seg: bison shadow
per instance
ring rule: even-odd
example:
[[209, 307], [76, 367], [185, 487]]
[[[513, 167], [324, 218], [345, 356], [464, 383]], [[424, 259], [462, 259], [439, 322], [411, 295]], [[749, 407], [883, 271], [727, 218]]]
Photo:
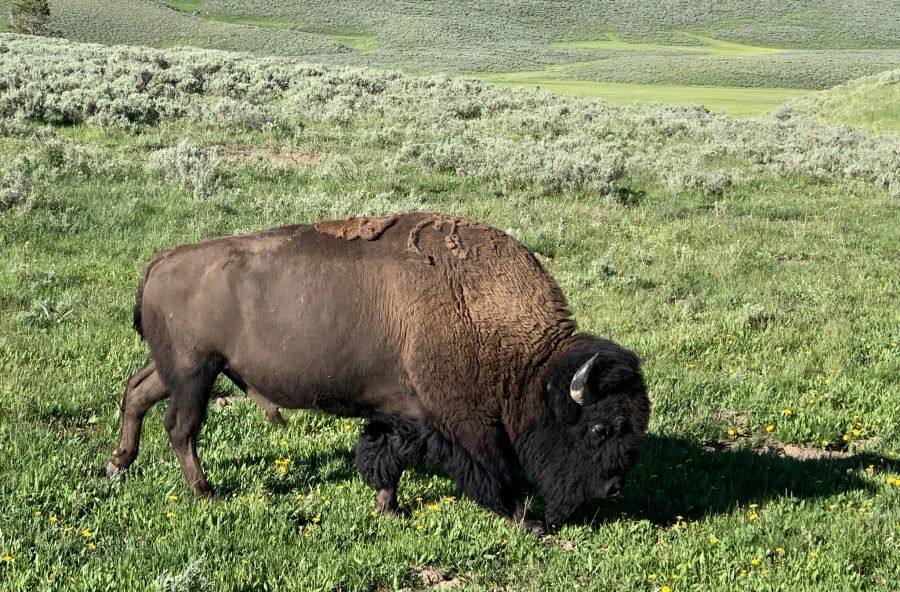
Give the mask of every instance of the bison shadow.
[[805, 460], [760, 453], [752, 449], [718, 449], [701, 445], [683, 438], [651, 435], [646, 438], [639, 462], [629, 474], [624, 492], [621, 497], [596, 503], [583, 509], [573, 522], [598, 523], [622, 517], [647, 520], [656, 525], [665, 526], [684, 520], [698, 519], [706, 515], [733, 511], [737, 507], [778, 498], [806, 499], [830, 496], [854, 490], [875, 491], [875, 485], [861, 478], [860, 470], [873, 464], [877, 471], [897, 471], [900, 463], [881, 456], [866, 453], [840, 458], [822, 458]]
[[[629, 474], [621, 497], [586, 505], [567, 522], [596, 525], [623, 518], [646, 520], [658, 526], [668, 526], [682, 520], [695, 520], [711, 514], [732, 512], [735, 508], [778, 498], [806, 499], [830, 496], [855, 490], [875, 491], [875, 486], [861, 477], [860, 470], [872, 464], [879, 471], [900, 471], [900, 462], [878, 455], [862, 453], [847, 457], [804, 460], [759, 453], [752, 449], [715, 449], [684, 438], [648, 435], [639, 461]], [[274, 494], [285, 494], [314, 487], [322, 482], [342, 482], [359, 478], [352, 451], [340, 447], [294, 460], [296, 464], [286, 477], [267, 479], [266, 489]], [[226, 496], [240, 492], [245, 486], [234, 471], [225, 471], [230, 474], [217, 484], [217, 493]], [[221, 461], [225, 466], [262, 464], [273, 465], [278, 454], [266, 454]], [[434, 468], [417, 466], [407, 469], [420, 477], [444, 474]], [[410, 494], [408, 490], [400, 494], [406, 503]], [[538, 498], [535, 510], [541, 512], [541, 503]]]

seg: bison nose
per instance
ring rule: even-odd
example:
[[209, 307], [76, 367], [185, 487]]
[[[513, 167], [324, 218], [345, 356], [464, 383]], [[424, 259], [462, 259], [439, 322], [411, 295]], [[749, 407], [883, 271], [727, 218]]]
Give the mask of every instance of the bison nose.
[[621, 492], [623, 483], [621, 478], [616, 477], [605, 482], [602, 489], [601, 494], [603, 498], [612, 498], [618, 496]]

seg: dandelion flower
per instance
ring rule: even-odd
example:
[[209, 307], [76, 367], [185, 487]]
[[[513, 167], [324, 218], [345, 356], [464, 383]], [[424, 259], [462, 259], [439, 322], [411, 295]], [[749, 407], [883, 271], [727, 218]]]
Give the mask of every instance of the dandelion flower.
[[89, 538], [93, 537], [95, 533], [87, 529], [82, 530], [82, 534], [85, 538]]
[[427, 507], [429, 510], [436, 511], [440, 511], [441, 507], [440, 505], [436, 503], [431, 503], [433, 504], [428, 504]]
[[865, 472], [868, 474], [872, 474], [874, 471], [874, 465], [871, 464], [866, 467]]
[[34, 514], [35, 517], [39, 517], [42, 516], [42, 512], [40, 511], [35, 511]]
[[506, 545], [508, 544], [508, 540], [506, 538], [502, 538], [504, 539], [501, 539], [500, 544], [505, 546]]
[[734, 437], [736, 433], [734, 429], [730, 428], [727, 431], [727, 435], [730, 437]]
[[827, 439], [822, 439], [820, 442], [821, 446], [826, 447], [830, 444], [830, 441]]
[[775, 551], [779, 554], [781, 555], [785, 553], [785, 549], [782, 547], [776, 547]]
[[748, 517], [748, 520], [752, 522], [758, 519], [758, 514], [754, 513], [750, 513]]
[[175, 502], [179, 499], [177, 495], [169, 495], [168, 497], [169, 501]]
[[417, 531], [421, 532], [424, 528], [422, 524], [416, 524], [415, 527], [416, 531]]
[[719, 539], [714, 535], [713, 535], [709, 537], [709, 543], [713, 545], [717, 544], [719, 541]]
[[761, 564], [761, 560], [756, 558], [753, 558], [750, 563], [755, 567], [757, 567]]
[[4, 562], [9, 563], [13, 563], [15, 562], [15, 558], [9, 554], [5, 554], [0, 559]]
[[812, 551], [808, 553], [811, 558], [817, 558], [819, 554], [818, 553], [817, 551]]
[[860, 436], [861, 432], [861, 430], [857, 428], [853, 428], [851, 431], [852, 435], [856, 437]]
[[773, 424], [768, 424], [765, 428], [767, 432], [771, 433], [772, 432], [775, 430], [775, 425]]
[[328, 499], [324, 499], [326, 500], [323, 500], [323, 504], [326, 506], [330, 506], [332, 502]]
[[320, 522], [321, 520], [319, 516], [317, 515], [313, 517], [311, 521], [315, 524], [321, 523]]
[[847, 440], [848, 442], [850, 438], [849, 434], [845, 434], [842, 436], [842, 440], [846, 442]]
[[90, 550], [95, 550], [96, 548], [96, 544], [93, 542], [88, 542], [87, 544], [87, 548]]
[[657, 574], [655, 573], [650, 573], [647, 575], [647, 579], [651, 581], [653, 581], [657, 579]]
[[170, 511], [166, 513], [166, 516], [168, 519], [172, 519], [174, 516], [174, 512], [173, 512]]
[[351, 424], [348, 423], [343, 425], [343, 430], [346, 431], [350, 431], [352, 428], [352, 424]]
[[660, 587], [660, 592], [671, 592], [671, 587], [668, 585], [664, 585]]
[[790, 408], [784, 408], [782, 412], [783, 415], [787, 417], [792, 416], [793, 414], [793, 410]]

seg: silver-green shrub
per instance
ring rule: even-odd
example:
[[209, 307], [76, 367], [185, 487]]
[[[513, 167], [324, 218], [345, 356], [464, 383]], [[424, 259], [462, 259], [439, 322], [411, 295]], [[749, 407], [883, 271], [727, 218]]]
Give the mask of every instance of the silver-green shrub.
[[209, 198], [214, 191], [218, 176], [216, 170], [218, 162], [218, 157], [215, 150], [207, 149], [193, 145], [185, 140], [175, 147], [161, 149], [153, 152], [148, 159], [147, 170], [151, 173], [162, 174], [165, 180], [170, 183], [191, 189], [195, 199], [204, 200]]

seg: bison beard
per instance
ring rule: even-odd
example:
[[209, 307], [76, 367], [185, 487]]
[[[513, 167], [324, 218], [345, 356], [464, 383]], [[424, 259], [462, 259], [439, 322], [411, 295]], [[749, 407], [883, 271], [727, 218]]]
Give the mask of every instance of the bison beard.
[[112, 472], [128, 469], [137, 456], [142, 420], [151, 405], [169, 396], [165, 425], [186, 479], [197, 496], [212, 494], [196, 454], [196, 439], [204, 419], [213, 382], [221, 372], [264, 408], [272, 421], [281, 421], [278, 407], [314, 409], [370, 419], [356, 447], [356, 464], [365, 481], [378, 491], [376, 506], [380, 511], [397, 511], [397, 486], [405, 467], [425, 464], [443, 471], [472, 499], [502, 515], [525, 519], [523, 474], [544, 498], [548, 523], [559, 524], [583, 502], [617, 494], [627, 470], [634, 464], [649, 418], [649, 404], [636, 355], [605, 339], [573, 332], [574, 326], [558, 286], [525, 247], [499, 230], [466, 219], [427, 213], [321, 222], [315, 226], [295, 226], [177, 247], [158, 254], [148, 266], [138, 288], [134, 326], [149, 344], [153, 360], [130, 379], [123, 398], [121, 438], [107, 468]]

